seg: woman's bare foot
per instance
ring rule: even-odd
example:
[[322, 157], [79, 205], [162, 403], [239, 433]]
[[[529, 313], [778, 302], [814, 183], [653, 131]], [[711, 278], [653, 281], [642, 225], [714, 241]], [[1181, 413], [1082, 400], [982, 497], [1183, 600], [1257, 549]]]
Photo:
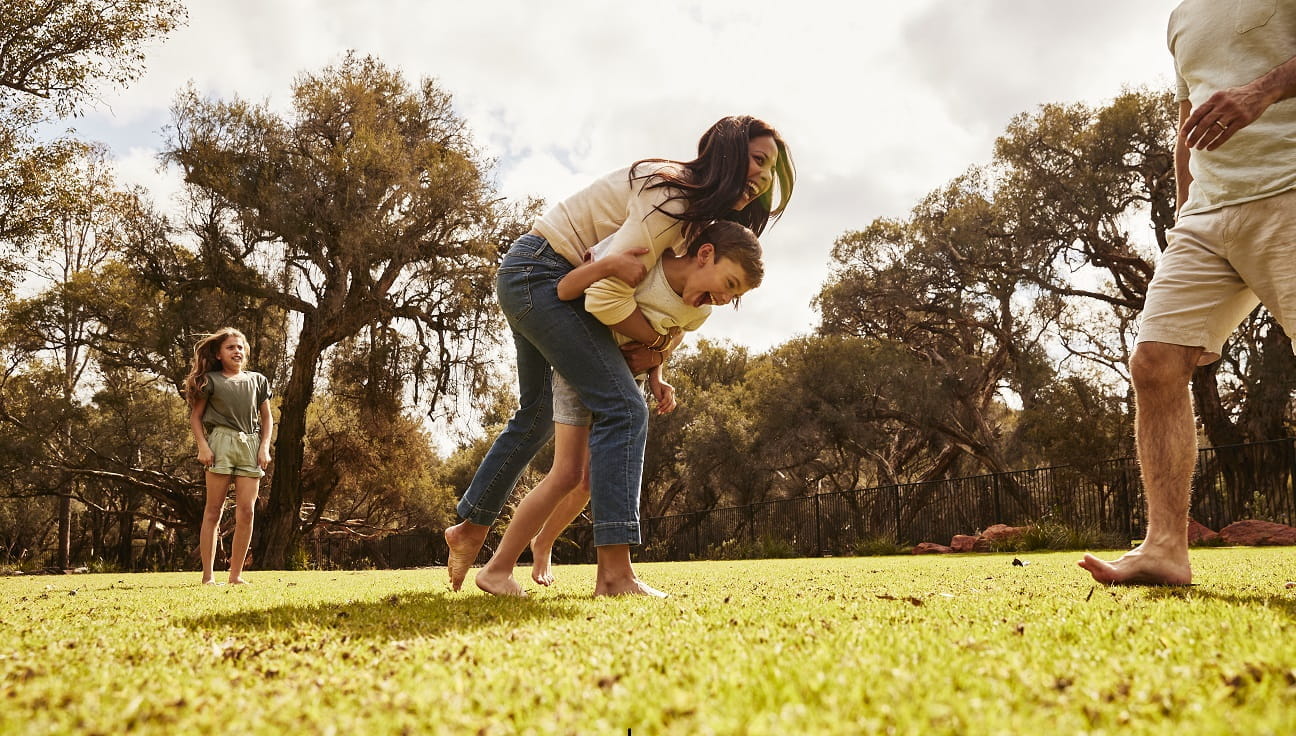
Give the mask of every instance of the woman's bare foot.
[[447, 566], [453, 591], [459, 591], [468, 571], [475, 560], [489, 531], [489, 526], [464, 521], [446, 529], [444, 535], [448, 548]]
[[1108, 562], [1087, 554], [1077, 564], [1091, 574], [1095, 581], [1110, 585], [1191, 585], [1192, 574], [1186, 549], [1182, 552], [1165, 553], [1141, 545], [1114, 561]]
[[552, 546], [540, 546], [537, 542], [537, 538], [533, 538], [530, 544], [533, 561], [531, 576], [535, 583], [546, 586], [550, 586], [554, 580], [552, 569], [551, 554]]
[[224, 585], [218, 582], [213, 579], [206, 578], [202, 580], [202, 585], [215, 586]]
[[250, 585], [251, 581], [239, 577], [235, 578], [230, 578], [229, 582], [230, 585]]
[[498, 573], [487, 567], [478, 571], [475, 577], [475, 583], [479, 589], [492, 595], [503, 596], [526, 597], [527, 593], [516, 581], [511, 573]]
[[659, 598], [666, 598], [669, 594], [650, 586], [638, 579], [635, 578], [627, 582], [620, 583], [610, 582], [596, 584], [595, 597], [629, 595], [644, 595]]

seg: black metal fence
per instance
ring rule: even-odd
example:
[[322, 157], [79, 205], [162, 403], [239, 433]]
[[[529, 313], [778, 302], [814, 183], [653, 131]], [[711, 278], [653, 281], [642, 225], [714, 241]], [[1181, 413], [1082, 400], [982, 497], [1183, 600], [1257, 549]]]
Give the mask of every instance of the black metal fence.
[[[1020, 526], [1049, 517], [1073, 528], [1090, 529], [1128, 540], [1142, 536], [1146, 509], [1136, 460], [1122, 457], [1085, 466], [1061, 466], [774, 500], [750, 505], [643, 519], [642, 526], [643, 547], [634, 551], [636, 560], [653, 561], [704, 559], [741, 545], [748, 552], [764, 547], [802, 556], [852, 555], [873, 544], [911, 545], [926, 541], [948, 544], [955, 534], [972, 534], [998, 523]], [[1296, 526], [1296, 437], [1266, 442], [1200, 450], [1193, 483], [1192, 518], [1215, 530], [1243, 518], [1257, 518]], [[396, 535], [363, 543], [368, 559], [378, 568], [444, 564], [446, 547], [439, 533]], [[559, 562], [592, 562], [595, 557], [590, 526], [575, 524], [553, 550]]]
[[[1141, 536], [1146, 525], [1145, 503], [1136, 459], [1120, 458], [1083, 466], [1061, 466], [782, 499], [750, 505], [644, 519], [642, 533], [645, 544], [634, 556], [645, 561], [701, 559], [723, 551], [728, 544], [759, 550], [763, 545], [805, 556], [853, 554], [877, 542], [911, 545], [926, 541], [948, 544], [955, 534], [972, 534], [998, 523], [1018, 526], [1049, 518], [1071, 527], [1095, 530], [1127, 541]], [[1193, 485], [1191, 517], [1215, 531], [1240, 519], [1252, 517], [1296, 526], [1296, 438], [1200, 450]], [[566, 536], [570, 544], [554, 553], [573, 561], [593, 560], [589, 527], [573, 527]]]

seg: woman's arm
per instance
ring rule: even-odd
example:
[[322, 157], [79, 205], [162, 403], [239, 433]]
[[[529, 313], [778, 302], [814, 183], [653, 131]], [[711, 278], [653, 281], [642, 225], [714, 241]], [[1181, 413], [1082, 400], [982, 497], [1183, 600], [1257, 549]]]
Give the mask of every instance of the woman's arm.
[[197, 460], [205, 467], [211, 466], [214, 460], [214, 454], [207, 442], [202, 422], [202, 418], [207, 402], [207, 397], [201, 395], [192, 403], [190, 415], [190, 425], [197, 444]]

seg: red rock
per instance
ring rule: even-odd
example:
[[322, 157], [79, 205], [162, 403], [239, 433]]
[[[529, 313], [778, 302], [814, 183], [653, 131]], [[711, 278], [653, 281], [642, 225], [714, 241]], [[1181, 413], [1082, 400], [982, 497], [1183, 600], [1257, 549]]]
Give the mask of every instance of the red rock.
[[1025, 533], [1029, 527], [1014, 527], [1001, 524], [996, 524], [989, 527], [981, 533], [981, 537], [989, 542], [994, 543], [1006, 541], [1011, 541]]
[[950, 546], [953, 552], [963, 553], [974, 551], [975, 546], [979, 539], [977, 536], [965, 535], [960, 534], [953, 537]]
[[1263, 546], [1296, 545], [1296, 528], [1276, 523], [1256, 520], [1243, 520], [1231, 524], [1218, 532], [1228, 545]]
[[917, 555], [920, 554], [947, 553], [954, 552], [951, 548], [947, 546], [930, 542], [925, 542], [917, 544], [913, 549], [913, 554]]
[[1187, 531], [1189, 544], [1209, 543], [1219, 538], [1219, 534], [1198, 522], [1190, 519]]

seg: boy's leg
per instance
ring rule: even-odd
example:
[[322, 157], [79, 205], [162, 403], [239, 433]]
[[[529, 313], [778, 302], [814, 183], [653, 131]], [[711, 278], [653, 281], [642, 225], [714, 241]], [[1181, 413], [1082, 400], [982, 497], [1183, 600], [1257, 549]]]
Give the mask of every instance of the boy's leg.
[[203, 569], [202, 584], [214, 584], [214, 562], [219, 533], [220, 520], [231, 476], [205, 472], [206, 494], [203, 519], [200, 531], [199, 550]]
[[514, 338], [517, 354], [520, 406], [502, 434], [495, 440], [458, 505], [457, 511], [463, 521], [446, 529], [444, 533], [448, 552], [447, 566], [452, 589], [459, 590], [490, 530], [490, 526], [498, 515], [531, 459], [553, 434], [552, 399], [550, 384], [551, 370], [546, 360], [526, 339], [515, 331]]
[[250, 545], [256, 501], [259, 493], [259, 478], [239, 476], [234, 476], [236, 500], [236, 525], [231, 550], [229, 580], [230, 584], [244, 584], [248, 582], [241, 577]]
[[519, 504], [492, 558], [476, 575], [475, 582], [480, 589], [495, 595], [524, 595], [523, 590], [513, 578], [513, 570], [521, 553], [558, 504], [579, 481], [588, 459], [588, 427], [563, 424], [555, 424], [554, 462], [550, 472]]
[[579, 484], [565, 495], [546, 520], [543, 526], [530, 543], [533, 560], [531, 577], [536, 583], [547, 586], [552, 584], [554, 580], [551, 557], [553, 545], [564, 530], [576, 520], [588, 505], [590, 498], [587, 468]]

